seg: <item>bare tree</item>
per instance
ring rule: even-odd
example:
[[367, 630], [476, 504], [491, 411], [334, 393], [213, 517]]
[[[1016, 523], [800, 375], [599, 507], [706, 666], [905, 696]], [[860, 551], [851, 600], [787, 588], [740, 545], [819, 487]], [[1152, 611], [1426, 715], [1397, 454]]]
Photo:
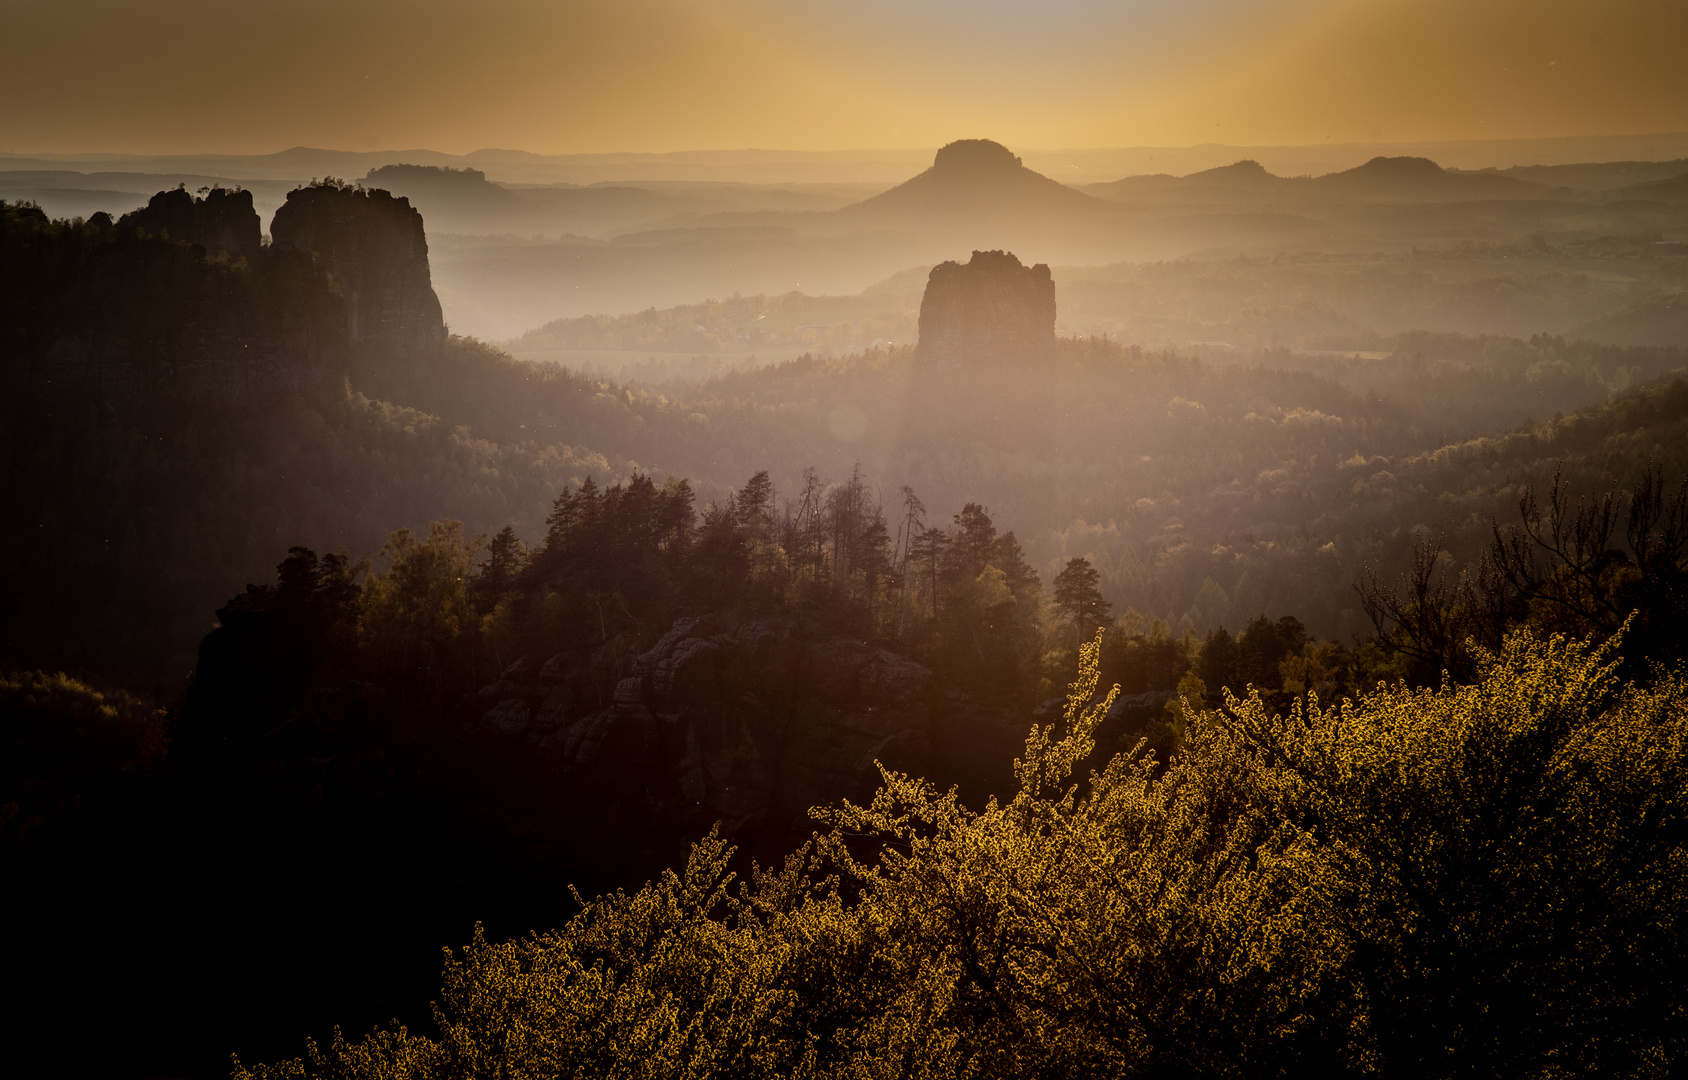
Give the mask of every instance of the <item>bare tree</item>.
[[1549, 631], [1604, 638], [1631, 622], [1627, 651], [1640, 662], [1681, 658], [1688, 612], [1688, 574], [1683, 565], [1683, 549], [1688, 540], [1688, 478], [1670, 492], [1658, 465], [1652, 465], [1630, 490], [1615, 486], [1597, 497], [1572, 500], [1561, 466], [1556, 472], [1544, 510], [1532, 485], [1519, 500], [1519, 523], [1505, 526], [1492, 521], [1490, 544], [1474, 566], [1449, 583], [1440, 540], [1417, 545], [1412, 569], [1396, 587], [1385, 584], [1369, 566], [1355, 586], [1381, 645], [1413, 661], [1423, 682], [1444, 671], [1461, 679], [1473, 675], [1479, 650], [1497, 650], [1510, 627], [1527, 622]]

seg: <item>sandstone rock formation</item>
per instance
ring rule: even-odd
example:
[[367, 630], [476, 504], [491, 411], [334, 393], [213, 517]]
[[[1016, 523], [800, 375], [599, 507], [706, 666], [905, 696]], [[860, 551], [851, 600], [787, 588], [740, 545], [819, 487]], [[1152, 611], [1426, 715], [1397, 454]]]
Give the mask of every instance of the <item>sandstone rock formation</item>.
[[582, 706], [561, 679], [569, 663], [560, 655], [539, 666], [537, 677], [510, 670], [478, 694], [475, 731], [512, 738], [556, 759], [558, 767], [581, 783], [599, 783], [620, 790], [643, 785], [684, 833], [696, 834], [719, 821], [729, 836], [802, 822], [808, 806], [869, 796], [880, 780], [875, 761], [917, 771], [928, 763], [928, 669], [899, 655], [850, 639], [801, 640], [789, 622], [730, 611], [680, 620], [651, 649], [633, 660], [633, 674], [614, 680], [607, 704]]
[[156, 193], [145, 207], [123, 216], [118, 227], [142, 229], [159, 237], [203, 246], [208, 253], [225, 252], [234, 257], [256, 256], [261, 246], [260, 221], [254, 209], [251, 192], [213, 188], [201, 198], [196, 198], [183, 188]]
[[1023, 167], [1022, 160], [1006, 147], [994, 141], [985, 139], [964, 139], [951, 142], [939, 149], [934, 158], [933, 169], [941, 171], [985, 171], [1008, 170]]
[[73, 231], [59, 230], [38, 208], [0, 206], [0, 221], [9, 243], [0, 246], [0, 277], [10, 284], [0, 301], [1, 393], [98, 402], [98, 415], [115, 416], [187, 399], [261, 400], [283, 392], [338, 386], [360, 361], [403, 361], [439, 347], [446, 336], [440, 306], [431, 284], [422, 218], [402, 198], [335, 185], [317, 185], [292, 192], [272, 225], [275, 242], [264, 247], [250, 192], [215, 189], [198, 198], [181, 188], [157, 193], [146, 206], [114, 221], [97, 213]]
[[338, 283], [346, 305], [347, 327], [352, 348], [396, 353], [432, 350], [444, 341], [446, 333], [440, 303], [432, 287], [423, 219], [406, 198], [396, 198], [384, 190], [364, 190], [327, 182], [291, 191], [273, 218], [271, 232], [275, 248], [314, 253]]
[[974, 251], [968, 264], [947, 261], [932, 269], [919, 313], [919, 357], [943, 366], [1003, 366], [1042, 359], [1054, 351], [1055, 287], [1047, 264], [1024, 267], [1012, 253], [1000, 251]]
[[0, 211], [10, 242], [0, 245], [0, 278], [9, 283], [0, 302], [0, 327], [6, 327], [0, 359], [0, 394], [35, 400], [40, 413], [74, 402], [94, 405], [102, 423], [185, 400], [263, 398], [282, 391], [339, 382], [347, 370], [344, 307], [309, 254], [281, 253], [260, 246], [259, 221], [247, 192], [213, 191], [200, 200], [181, 189], [159, 193], [143, 208], [114, 222], [98, 213], [73, 231], [56, 228], [37, 208], [7, 207]]

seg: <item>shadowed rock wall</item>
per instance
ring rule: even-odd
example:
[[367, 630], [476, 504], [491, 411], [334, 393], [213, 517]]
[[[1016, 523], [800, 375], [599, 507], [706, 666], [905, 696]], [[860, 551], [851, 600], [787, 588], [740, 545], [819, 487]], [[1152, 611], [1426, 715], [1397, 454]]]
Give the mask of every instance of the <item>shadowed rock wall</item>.
[[147, 206], [123, 216], [118, 226], [122, 228], [137, 228], [164, 239], [200, 245], [209, 253], [223, 251], [234, 257], [255, 256], [261, 247], [260, 219], [255, 213], [251, 192], [215, 188], [198, 199], [182, 188], [158, 192], [150, 199]]
[[411, 353], [437, 348], [447, 336], [440, 304], [432, 287], [423, 217], [406, 199], [386, 192], [324, 184], [293, 190], [272, 221], [271, 234], [276, 249], [314, 252], [338, 284], [346, 306], [347, 327], [352, 347]]
[[292, 192], [273, 225], [276, 242], [264, 247], [250, 192], [216, 189], [199, 198], [182, 189], [158, 192], [145, 207], [114, 221], [102, 212], [82, 221], [52, 221], [34, 206], [0, 204], [0, 393], [89, 402], [101, 423], [189, 398], [254, 399], [284, 391], [336, 385], [363, 359], [406, 360], [437, 350], [446, 338], [441, 309], [431, 283], [422, 217], [404, 200], [383, 192], [319, 185]]
[[257, 246], [258, 219], [244, 191], [196, 200], [183, 191], [161, 193], [146, 207], [114, 223], [103, 213], [82, 222], [52, 222], [35, 207], [0, 206], [0, 396], [9, 396], [16, 420], [47, 416], [73, 405], [102, 427], [142, 413], [154, 419], [168, 403], [205, 398], [245, 399], [336, 381], [347, 369], [343, 306], [309, 253], [278, 253]]

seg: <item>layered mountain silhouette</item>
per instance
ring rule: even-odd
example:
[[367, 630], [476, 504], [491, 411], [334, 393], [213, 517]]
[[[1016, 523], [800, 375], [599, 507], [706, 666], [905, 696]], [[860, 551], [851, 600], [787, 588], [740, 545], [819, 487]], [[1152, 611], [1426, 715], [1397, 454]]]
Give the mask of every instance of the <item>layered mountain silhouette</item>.
[[1269, 200], [1292, 192], [1297, 186], [1294, 181], [1270, 173], [1257, 161], [1245, 159], [1231, 165], [1218, 167], [1183, 176], [1164, 174], [1137, 175], [1106, 183], [1088, 185], [1086, 191], [1104, 199], [1124, 202], [1141, 201], [1166, 202], [1224, 202]]
[[1200, 186], [1231, 189], [1254, 190], [1259, 188], [1280, 186], [1284, 179], [1269, 173], [1257, 160], [1245, 159], [1231, 165], [1218, 167], [1191, 174], [1183, 179]]
[[1315, 178], [1307, 183], [1321, 191], [1342, 191], [1359, 198], [1395, 201], [1430, 201], [1550, 198], [1560, 193], [1546, 185], [1490, 173], [1462, 173], [1445, 170], [1435, 162], [1422, 157], [1377, 157], [1356, 168]]
[[487, 180], [484, 172], [473, 168], [456, 169], [425, 165], [393, 164], [370, 170], [362, 182], [367, 187], [384, 189], [410, 199], [418, 206], [427, 205], [429, 226], [434, 232], [471, 233], [523, 232], [526, 224], [534, 215], [534, 207], [514, 191]]
[[1674, 202], [1688, 202], [1688, 171], [1680, 176], [1633, 185], [1606, 193], [1608, 197], [1615, 200], [1628, 200]]
[[1495, 199], [1533, 199], [1561, 197], [1567, 192], [1547, 185], [1491, 172], [1469, 173], [1448, 171], [1425, 157], [1377, 157], [1356, 168], [1317, 177], [1279, 177], [1267, 171], [1259, 162], [1248, 160], [1180, 177], [1163, 174], [1136, 176], [1087, 187], [1087, 191], [1102, 198], [1122, 202], [1145, 201], [1187, 202], [1314, 201], [1334, 199], [1362, 202], [1438, 202]]

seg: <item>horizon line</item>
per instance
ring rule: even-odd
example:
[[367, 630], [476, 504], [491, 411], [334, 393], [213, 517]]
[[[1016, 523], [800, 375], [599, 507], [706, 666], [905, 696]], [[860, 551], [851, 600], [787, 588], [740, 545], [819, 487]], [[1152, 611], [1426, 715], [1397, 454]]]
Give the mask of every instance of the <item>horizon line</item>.
[[[192, 151], [152, 152], [87, 150], [81, 151], [34, 151], [0, 150], [0, 158], [31, 158], [39, 160], [163, 160], [183, 158], [254, 159], [301, 153], [332, 154], [362, 157], [401, 154], [426, 154], [465, 160], [485, 155], [514, 155], [543, 160], [630, 158], [667, 158], [721, 154], [769, 154], [796, 157], [823, 157], [852, 154], [920, 154], [934, 152], [945, 144], [895, 147], [856, 147], [827, 150], [808, 150], [750, 146], [673, 150], [576, 151], [549, 153], [505, 147], [482, 147], [463, 153], [423, 147], [346, 149], [301, 144], [266, 152]], [[1569, 135], [1465, 138], [1382, 139], [1311, 142], [1255, 143], [1208, 141], [1181, 145], [1141, 143], [1100, 146], [1036, 147], [999, 143], [1018, 153], [1071, 154], [1153, 150], [1180, 151], [1220, 148], [1243, 150], [1270, 149], [1284, 150], [1345, 147], [1460, 146], [1491, 144], [1547, 143], [1610, 139], [1688, 138], [1688, 130], [1629, 133], [1600, 132]]]

